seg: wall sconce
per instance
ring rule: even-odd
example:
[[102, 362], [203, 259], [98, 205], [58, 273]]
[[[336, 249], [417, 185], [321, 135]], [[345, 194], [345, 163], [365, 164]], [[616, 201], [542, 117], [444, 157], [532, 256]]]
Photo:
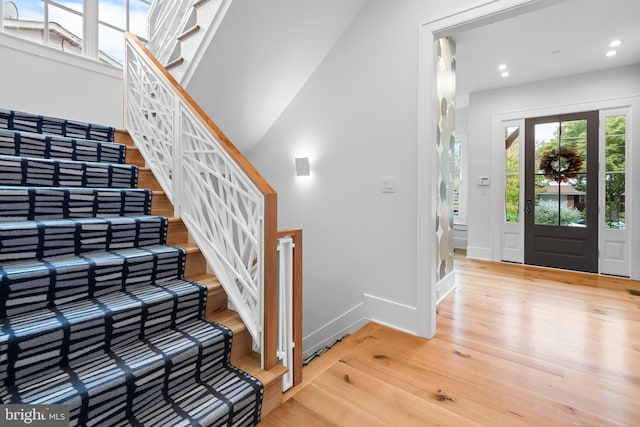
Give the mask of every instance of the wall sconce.
[[302, 157], [300, 158], [295, 158], [295, 160], [296, 176], [300, 177], [305, 176], [310, 176], [310, 171], [309, 158], [307, 157]]

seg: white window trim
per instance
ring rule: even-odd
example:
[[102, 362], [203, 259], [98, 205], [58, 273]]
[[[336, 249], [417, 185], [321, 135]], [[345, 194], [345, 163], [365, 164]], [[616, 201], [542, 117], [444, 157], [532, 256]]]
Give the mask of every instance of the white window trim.
[[[44, 3], [44, 14], [43, 18], [44, 30], [44, 39], [42, 43], [29, 42], [32, 45], [40, 45], [52, 51], [58, 51], [49, 46], [49, 23], [48, 8], [50, 4], [56, 7], [61, 8], [82, 17], [83, 21], [82, 50], [82, 54], [77, 56], [88, 58], [95, 62], [99, 62], [99, 34], [100, 24], [115, 30], [124, 32], [129, 31], [131, 4], [131, 0], [126, 0], [126, 28], [120, 28], [109, 23], [100, 21], [99, 16], [99, 0], [83, 0], [83, 7], [81, 12], [72, 10], [54, 0], [42, 0]], [[19, 38], [4, 33], [4, 19], [0, 19], [0, 34], [6, 35], [15, 39]], [[4, 16], [3, 6], [5, 0], [0, 0], [0, 17]], [[53, 59], [54, 55], [45, 55], [39, 55]], [[147, 3], [147, 0], [137, 0], [143, 3]], [[144, 36], [140, 38], [144, 41]]]

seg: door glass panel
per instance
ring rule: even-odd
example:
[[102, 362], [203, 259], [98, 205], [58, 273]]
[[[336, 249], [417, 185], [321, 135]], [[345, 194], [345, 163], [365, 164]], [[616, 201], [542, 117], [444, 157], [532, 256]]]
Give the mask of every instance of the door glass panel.
[[562, 198], [563, 206], [561, 206], [561, 225], [565, 226], [580, 227], [585, 227], [587, 224], [586, 214], [587, 200], [587, 174], [579, 174], [575, 179], [569, 179], [567, 183], [561, 185], [562, 191], [566, 193]]
[[519, 222], [520, 180], [520, 127], [506, 127], [505, 130], [505, 219], [508, 222]]
[[586, 120], [576, 120], [574, 121], [543, 123], [535, 126], [535, 149], [537, 168], [535, 180], [536, 197], [535, 202], [535, 225], [546, 225], [580, 227], [586, 226], [586, 142]]
[[535, 201], [535, 225], [559, 225], [559, 199], [558, 186], [542, 175], [535, 175], [535, 192], [536, 196]]
[[625, 229], [627, 224], [626, 222], [625, 201], [625, 173], [607, 173], [605, 179], [606, 203], [605, 224], [606, 228]]
[[574, 121], [570, 121], [562, 122], [560, 140], [560, 147], [572, 151], [567, 152], [570, 156], [562, 158], [561, 166], [561, 170], [567, 170], [567, 167], [572, 168], [570, 171], [576, 168], [576, 164], [571, 164], [570, 160], [574, 159], [577, 160], [576, 155], [579, 156], [580, 161], [579, 171], [583, 172], [587, 172], [587, 151], [586, 147], [587, 141], [586, 128], [587, 124], [587, 120], [576, 120]]
[[627, 225], [625, 200], [626, 188], [626, 116], [622, 115], [620, 116], [611, 116], [606, 118], [605, 127], [605, 190], [606, 195], [605, 228], [625, 229]]
[[559, 148], [558, 138], [559, 132], [559, 127], [560, 123], [556, 122], [552, 123], [547, 123], [535, 125], [535, 161], [538, 166], [537, 173], [545, 173], [541, 166], [542, 160], [549, 155], [552, 150], [558, 150]]

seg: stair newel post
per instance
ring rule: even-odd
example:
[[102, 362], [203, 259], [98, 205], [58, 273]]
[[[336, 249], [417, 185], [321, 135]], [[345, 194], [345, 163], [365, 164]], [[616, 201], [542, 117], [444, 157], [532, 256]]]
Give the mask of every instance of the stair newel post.
[[263, 254], [264, 258], [263, 283], [263, 327], [262, 334], [263, 340], [262, 353], [263, 369], [267, 370], [273, 368], [277, 363], [277, 356], [278, 346], [277, 342], [278, 334], [278, 267], [277, 214], [277, 194], [274, 192], [265, 195], [264, 240]]
[[174, 215], [177, 219], [181, 217], [182, 203], [182, 195], [184, 191], [183, 186], [182, 168], [183, 148], [183, 144], [181, 120], [183, 106], [178, 96], [174, 96], [173, 121], [173, 136], [173, 159], [172, 184], [174, 211]]

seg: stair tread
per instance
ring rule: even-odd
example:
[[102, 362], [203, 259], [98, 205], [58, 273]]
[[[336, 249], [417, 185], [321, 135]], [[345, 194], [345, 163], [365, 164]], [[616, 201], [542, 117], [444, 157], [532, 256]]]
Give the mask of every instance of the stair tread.
[[20, 130], [48, 134], [87, 138], [94, 140], [113, 141], [115, 128], [104, 125], [73, 120], [50, 116], [43, 116], [21, 111], [0, 108], [0, 128], [12, 130]]
[[[130, 287], [125, 291], [116, 291], [93, 298], [59, 304], [54, 307], [43, 308], [34, 313], [22, 313], [1, 321], [4, 327], [0, 335], [0, 342], [11, 342], [15, 340], [19, 342], [27, 338], [36, 330], [40, 336], [64, 328], [70, 328], [70, 335], [67, 339], [73, 340], [72, 335], [76, 325], [88, 322], [107, 316], [117, 323], [130, 323], [136, 319], [131, 317], [137, 315], [137, 323], [140, 324], [144, 321], [143, 316], [150, 316], [141, 312], [143, 307], [147, 310], [151, 307], [183, 297], [192, 295], [197, 296], [203, 292], [202, 286], [197, 283], [180, 279], [173, 279], [154, 283], [142, 284]], [[169, 318], [168, 323], [184, 320], [180, 318], [175, 319]], [[126, 318], [122, 315], [132, 311], [137, 311]], [[95, 332], [104, 335], [109, 331], [102, 330]], [[197, 316], [201, 310], [194, 312]], [[83, 355], [86, 351], [79, 349]], [[99, 326], [107, 328], [104, 324]], [[40, 339], [41, 346], [44, 341]]]
[[56, 163], [73, 165], [78, 164], [87, 164], [91, 166], [100, 167], [109, 167], [125, 169], [130, 169], [151, 170], [147, 168], [141, 168], [137, 166], [133, 165], [112, 163], [81, 161], [66, 159], [51, 159], [36, 157], [20, 156], [4, 155], [0, 155], [0, 160], [5, 160], [24, 159], [36, 162], [45, 163]]
[[137, 216], [98, 217], [74, 218], [48, 219], [40, 221], [28, 220], [22, 221], [0, 222], [0, 229], [7, 228], [34, 228], [40, 225], [51, 226], [81, 223], [85, 224], [98, 223], [103, 223], [107, 222], [112, 223], [133, 223], [142, 220], [150, 220], [161, 219], [170, 222], [176, 219], [180, 222], [180, 218], [169, 218], [158, 215], [139, 215]]
[[60, 304], [102, 295], [131, 286], [152, 281], [165, 280], [182, 277], [184, 273], [185, 252], [180, 248], [160, 245], [154, 245], [141, 248], [130, 248], [114, 251], [103, 251], [91, 252], [78, 256], [69, 256], [45, 258], [41, 260], [22, 260], [5, 263], [0, 270], [0, 281], [4, 289], [0, 294], [0, 313], [5, 316], [11, 316], [25, 312], [31, 312], [45, 308], [51, 304]]
[[37, 260], [6, 262], [0, 270], [0, 274], [9, 275], [13, 274], [15, 270], [21, 270], [28, 269], [32, 271], [39, 269], [64, 268], [66, 265], [72, 267], [90, 260], [95, 263], [105, 260], [106, 261], [117, 259], [146, 256], [152, 254], [158, 254], [174, 252], [183, 252], [182, 248], [166, 245], [150, 245], [152, 246], [128, 248], [110, 251], [101, 251], [89, 252], [80, 256], [70, 256], [52, 257], [41, 260]]
[[162, 216], [123, 216], [104, 218], [50, 219], [41, 221], [0, 222], [0, 255], [4, 260], [33, 259], [40, 259], [53, 256], [74, 255], [101, 250], [111, 250], [165, 243], [167, 234], [168, 221]]
[[274, 381], [282, 381], [282, 377], [288, 370], [287, 368], [279, 364], [268, 370], [262, 370], [261, 365], [260, 354], [252, 353], [248, 354], [237, 360], [234, 364], [237, 368], [256, 378], [266, 385]]
[[138, 167], [134, 165], [91, 162], [83, 162], [61, 159], [47, 159], [0, 155], [0, 165], [2, 169], [0, 176], [0, 184], [7, 186], [42, 186], [97, 187], [128, 188], [137, 187]]
[[215, 322], [223, 325], [229, 328], [235, 335], [241, 331], [246, 330], [246, 326], [238, 313], [228, 308], [227, 310], [217, 313], [211, 315], [209, 319]]
[[[32, 186], [0, 186], [0, 197], [5, 202], [0, 205], [0, 222], [7, 221], [42, 220], [62, 217], [69, 218], [104, 217], [115, 217], [123, 215], [144, 215], [150, 213], [153, 194], [150, 190], [134, 188], [104, 188]], [[161, 193], [157, 198], [162, 199]]]
[[80, 138], [43, 134], [24, 131], [0, 129], [0, 154], [36, 158], [45, 158], [68, 159], [72, 160], [117, 163], [124, 163], [126, 151], [126, 146], [115, 142], [91, 140]]
[[195, 276], [190, 279], [192, 280], [202, 284], [206, 286], [221, 286], [221, 285], [218, 279], [215, 275], [211, 274], [202, 274], [204, 275]]

